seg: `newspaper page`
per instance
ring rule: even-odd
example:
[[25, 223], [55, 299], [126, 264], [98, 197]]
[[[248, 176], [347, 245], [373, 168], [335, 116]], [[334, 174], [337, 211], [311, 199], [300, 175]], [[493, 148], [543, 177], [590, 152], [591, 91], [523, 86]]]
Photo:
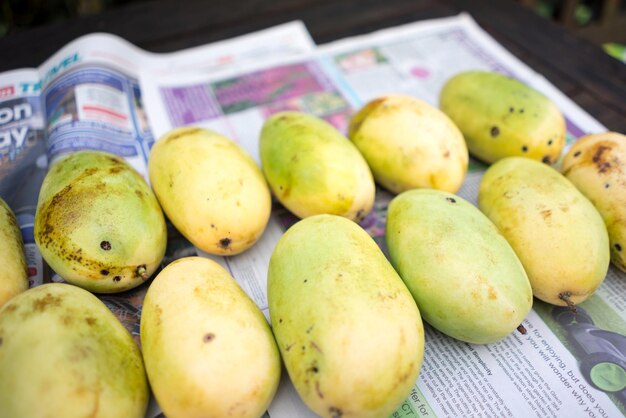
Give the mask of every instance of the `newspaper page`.
[[[215, 130], [236, 140], [259, 162], [257, 141], [263, 121], [274, 112], [285, 110], [301, 110], [323, 118], [345, 133], [351, 114], [369, 100], [387, 93], [407, 93], [437, 106], [440, 88], [448, 78], [461, 71], [472, 69], [494, 70], [517, 78], [547, 95], [559, 106], [567, 121], [569, 145], [584, 134], [605, 131], [603, 127], [548, 82], [508, 52], [488, 35], [466, 14], [455, 17], [415, 23], [333, 43], [319, 48], [317, 52], [266, 63], [253, 63], [244, 71], [218, 71], [211, 74], [185, 74], [185, 78], [174, 75], [142, 73], [141, 84], [146, 99], [148, 116], [157, 137], [173, 128], [191, 124]], [[467, 344], [446, 336], [426, 324], [426, 350], [420, 376], [407, 400], [393, 413], [392, 417], [514, 416], [523, 417], [613, 417], [625, 415], [626, 404], [626, 277], [612, 266], [606, 280], [595, 296], [580, 305], [577, 313], [535, 300], [534, 308], [524, 322], [528, 335], [514, 333], [499, 343], [484, 345]], [[277, 240], [296, 219], [277, 204], [263, 238], [244, 254], [227, 258], [214, 257], [226, 267], [267, 316], [266, 273], [270, 255]], [[271, 418], [316, 417], [302, 402], [284, 371], [279, 391], [268, 411]], [[374, 210], [360, 223], [384, 250], [384, 229], [387, 206], [393, 195], [378, 188]], [[486, 166], [473, 160], [468, 175], [458, 194], [476, 204], [478, 184]]]

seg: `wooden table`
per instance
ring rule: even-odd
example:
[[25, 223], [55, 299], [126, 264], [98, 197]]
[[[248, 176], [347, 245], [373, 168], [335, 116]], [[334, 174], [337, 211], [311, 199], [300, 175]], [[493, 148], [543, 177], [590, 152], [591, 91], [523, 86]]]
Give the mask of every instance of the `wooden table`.
[[302, 19], [318, 44], [345, 37], [418, 20], [448, 16], [467, 11], [489, 33], [514, 54], [544, 76], [588, 112], [611, 130], [626, 133], [626, 65], [606, 55], [601, 49], [531, 12], [512, 0], [489, 1], [485, 0], [272, 0], [187, 0], [154, 0], [141, 2], [112, 10], [97, 16], [59, 23], [15, 34], [0, 41], [0, 71], [24, 67], [37, 66], [68, 42], [84, 34], [99, 31], [114, 33], [145, 49], [157, 52], [172, 51], [228, 38], [296, 19]]

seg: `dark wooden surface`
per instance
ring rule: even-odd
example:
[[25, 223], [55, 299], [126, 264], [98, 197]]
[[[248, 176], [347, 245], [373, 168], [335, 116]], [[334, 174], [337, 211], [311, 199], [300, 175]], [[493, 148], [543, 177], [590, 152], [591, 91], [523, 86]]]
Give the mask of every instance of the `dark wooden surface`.
[[608, 56], [598, 47], [537, 16], [512, 0], [314, 0], [152, 0], [133, 4], [106, 12], [100, 15], [42, 27], [19, 33], [0, 40], [0, 71], [17, 68], [37, 66], [65, 44], [79, 36], [96, 31], [114, 33], [145, 49], [157, 52], [173, 51], [239, 35], [296, 19], [303, 20], [316, 42], [320, 43], [413, 21], [453, 15], [465, 10], [489, 33], [510, 51], [548, 79], [610, 130], [626, 133], [626, 65]]

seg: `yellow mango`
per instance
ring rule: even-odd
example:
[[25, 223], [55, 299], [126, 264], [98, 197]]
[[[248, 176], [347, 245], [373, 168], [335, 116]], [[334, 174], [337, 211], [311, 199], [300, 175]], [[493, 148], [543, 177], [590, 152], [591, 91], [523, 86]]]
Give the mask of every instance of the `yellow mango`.
[[610, 258], [607, 230], [600, 215], [588, 199], [577, 190], [567, 179], [554, 169], [537, 161], [519, 157], [510, 157], [497, 162], [487, 170], [480, 184], [478, 200], [480, 209], [491, 219], [512, 246], [521, 261], [530, 280], [534, 296], [546, 302], [556, 305], [577, 304], [591, 296], [605, 278]]
[[419, 311], [408, 290], [372, 238], [354, 222], [335, 215], [317, 215], [299, 221], [286, 232], [276, 246], [270, 260], [268, 275], [268, 301], [274, 333], [289, 376], [301, 398], [315, 413], [327, 418], [377, 418], [389, 416], [409, 394], [417, 378], [423, 357], [424, 345], [424, 333]]
[[368, 103], [352, 117], [349, 130], [349, 137], [366, 159], [377, 182], [392, 192], [397, 193], [414, 188], [432, 188], [455, 193], [460, 187], [467, 171], [468, 161], [468, 151], [462, 134], [450, 118], [438, 109], [420, 100], [405, 95], [388, 95], [373, 100]]
[[215, 262], [206, 258], [190, 257], [177, 260], [161, 271], [150, 286], [143, 303], [140, 334], [145, 364], [151, 386], [157, 401], [168, 418], [237, 417], [258, 418], [265, 412], [276, 391], [280, 376], [280, 358], [273, 335], [265, 318], [257, 306], [241, 289], [228, 272]]
[[615, 132], [607, 132], [588, 135], [581, 138], [572, 146], [563, 161], [562, 168], [563, 173], [595, 206], [602, 216], [608, 231], [610, 244], [611, 260], [621, 271], [626, 271], [626, 136]]
[[0, 309], [0, 411], [3, 418], [81, 418], [85, 417], [102, 418], [143, 418], [148, 404], [149, 391], [140, 351], [130, 334], [105, 305], [97, 298], [87, 291], [69, 284], [51, 283], [30, 289], [13, 298]]
[[151, 184], [164, 211], [174, 226], [197, 247], [208, 253], [220, 255], [232, 255], [240, 253], [251, 247], [261, 236], [269, 219], [271, 208], [271, 195], [262, 173], [252, 158], [237, 143], [217, 133], [203, 128], [186, 127], [172, 130], [157, 141], [151, 151], [149, 158], [149, 173]]
[[470, 154], [485, 162], [490, 163], [509, 156], [521, 156], [551, 164], [557, 161], [565, 144], [566, 125], [559, 108], [549, 99], [529, 86], [517, 80], [495, 72], [477, 71], [467, 71], [456, 75], [446, 82], [440, 93], [440, 109], [454, 121], [464, 135]]
[[0, 198], [0, 267], [0, 299], [0, 307], [14, 296], [28, 289], [29, 284], [28, 279], [28, 274], [23, 244], [21, 233], [15, 216], [13, 212], [3, 199]]
[[278, 201], [294, 214], [301, 218], [319, 214], [334, 214], [358, 221], [364, 217], [372, 208], [375, 195], [375, 185], [368, 165], [354, 145], [332, 126], [317, 117], [297, 112], [282, 112], [274, 115], [265, 122], [260, 136], [260, 154], [264, 173], [272, 190]]
[[424, 319], [433, 326], [448, 335], [460, 340], [477, 344], [483, 344], [495, 342], [505, 337], [518, 327], [531, 309], [533, 297], [529, 280], [516, 254], [492, 222], [474, 206], [456, 195], [434, 190], [423, 189], [408, 191], [397, 196], [390, 203], [387, 214], [386, 237], [391, 261], [411, 292]]
[[44, 180], [39, 196], [34, 228], [35, 239], [43, 257], [53, 270], [68, 282], [94, 292], [110, 293], [124, 291], [142, 284], [158, 267], [165, 253], [167, 234], [164, 216], [152, 191], [143, 178], [129, 165], [119, 157], [104, 152], [80, 151], [67, 156], [53, 165]]

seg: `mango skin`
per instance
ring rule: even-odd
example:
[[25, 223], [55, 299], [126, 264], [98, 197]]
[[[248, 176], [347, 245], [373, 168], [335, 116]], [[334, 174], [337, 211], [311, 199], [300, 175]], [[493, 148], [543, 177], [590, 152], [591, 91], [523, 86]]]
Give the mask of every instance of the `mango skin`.
[[577, 190], [567, 179], [554, 169], [546, 165], [526, 158], [510, 157], [497, 162], [486, 171], [479, 187], [478, 203], [481, 210], [496, 225], [515, 251], [523, 265], [531, 283], [534, 296], [552, 305], [567, 305], [560, 295], [568, 295], [572, 303], [577, 304], [591, 296], [605, 278], [610, 260], [608, 234], [601, 216], [588, 199]]
[[371, 172], [366, 162], [353, 144], [331, 125], [317, 117], [298, 112], [280, 112], [267, 119], [262, 130], [260, 140], [260, 153], [263, 170], [272, 191], [281, 204], [297, 216], [303, 218], [319, 214], [333, 214], [359, 221], [372, 209], [375, 195], [375, 186]]
[[591, 201], [602, 216], [606, 225], [609, 237], [612, 263], [621, 270], [626, 272], [626, 136], [615, 132], [607, 132], [584, 136], [574, 143], [564, 158], [562, 166], [562, 173]]
[[145, 363], [152, 389], [159, 404], [169, 418], [219, 417], [260, 417], [266, 410], [276, 391], [280, 376], [280, 356], [269, 325], [260, 310], [221, 266], [206, 258], [190, 257], [174, 261], [158, 274], [149, 288], [143, 305], [140, 334]]
[[474, 206], [456, 195], [434, 190], [423, 189], [408, 191], [397, 196], [390, 203], [387, 214], [386, 239], [392, 264], [411, 292], [424, 319], [433, 326], [451, 337], [470, 343], [481, 344], [493, 343], [507, 336], [519, 326], [531, 309], [533, 298], [531, 286], [522, 265], [514, 251], [492, 222]]
[[156, 195], [165, 213], [177, 229], [197, 247], [208, 253], [219, 255], [235, 255], [248, 249], [259, 239], [268, 222], [271, 209], [271, 196], [266, 182], [260, 169], [244, 149], [230, 139], [210, 130], [194, 127], [185, 127], [172, 130], [159, 139], [152, 149], [149, 158], [149, 177]]
[[16, 295], [28, 289], [29, 285], [28, 278], [28, 274], [21, 232], [15, 216], [13, 212], [3, 199], [0, 198], [0, 267], [0, 308], [10, 299]]
[[41, 188], [35, 218], [34, 233], [36, 242], [45, 260], [55, 272], [68, 282], [93, 292], [104, 293], [119, 292], [133, 288], [143, 283], [158, 267], [165, 252], [167, 237], [165, 221], [162, 211], [152, 191], [143, 178], [121, 158], [108, 153], [93, 151], [80, 151], [69, 155], [53, 165], [45, 178]]
[[99, 418], [143, 418], [148, 404], [149, 391], [140, 351], [129, 333], [104, 304], [88, 291], [69, 284], [51, 283], [32, 288], [10, 300], [0, 311], [0, 409], [3, 417], [56, 418], [90, 417]]
[[468, 161], [468, 151], [463, 136], [457, 127], [443, 112], [423, 101], [405, 95], [388, 95], [370, 101], [352, 117], [349, 129], [349, 137], [367, 161], [377, 182], [388, 190], [396, 193], [415, 188], [432, 188], [455, 193], [460, 187], [467, 171]]
[[275, 336], [289, 376], [301, 398], [314, 412], [323, 417], [361, 418], [388, 417], [408, 395], [417, 378], [424, 352], [424, 333], [419, 311], [408, 290], [371, 237], [356, 224], [342, 217], [331, 215], [317, 215], [300, 221], [290, 228], [279, 241], [271, 257], [268, 275], [268, 295], [270, 314]]
[[537, 91], [516, 80], [495, 72], [475, 71], [461, 72], [447, 81], [440, 93], [440, 109], [454, 121], [463, 134], [471, 155], [490, 164], [508, 156], [521, 156], [551, 164], [557, 161], [565, 144], [566, 127], [564, 118], [554, 103]]

